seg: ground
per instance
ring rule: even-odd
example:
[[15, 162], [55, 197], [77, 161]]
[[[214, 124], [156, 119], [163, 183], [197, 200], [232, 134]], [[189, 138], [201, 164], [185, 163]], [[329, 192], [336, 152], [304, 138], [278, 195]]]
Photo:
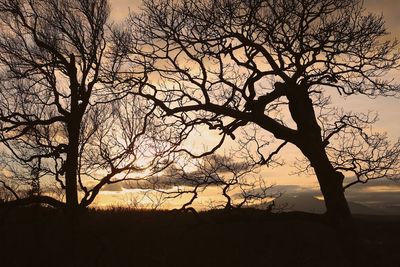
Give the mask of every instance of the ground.
[[45, 208], [33, 207], [8, 210], [0, 210], [0, 266], [162, 266], [334, 266], [354, 266], [352, 254], [364, 258], [363, 266], [400, 266], [400, 217], [370, 216], [355, 216], [356, 226], [360, 242], [355, 245], [343, 244], [343, 239], [339, 238], [336, 231], [326, 222], [324, 216], [298, 212], [270, 214], [252, 209], [232, 212], [210, 211], [198, 214], [163, 211], [136, 211], [124, 209], [101, 210], [89, 210], [72, 219], [68, 217], [61, 211]]

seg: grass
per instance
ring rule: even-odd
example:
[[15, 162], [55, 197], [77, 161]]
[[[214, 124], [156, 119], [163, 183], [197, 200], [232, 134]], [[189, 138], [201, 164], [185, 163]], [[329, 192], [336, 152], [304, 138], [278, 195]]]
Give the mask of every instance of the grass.
[[335, 232], [325, 221], [324, 216], [301, 213], [266, 214], [264, 211], [246, 210], [231, 212], [213, 211], [203, 212], [196, 216], [191, 213], [181, 213], [166, 211], [137, 211], [125, 209], [89, 210], [75, 219], [67, 218], [63, 212], [48, 208], [33, 207], [0, 211], [0, 266], [162, 266], [342, 266], [352, 266], [346, 255], [359, 251], [366, 260], [366, 266], [400, 266], [400, 218], [390, 217], [370, 216], [356, 217], [356, 223], [362, 243], [362, 251], [356, 247], [346, 248], [352, 251], [345, 251]]

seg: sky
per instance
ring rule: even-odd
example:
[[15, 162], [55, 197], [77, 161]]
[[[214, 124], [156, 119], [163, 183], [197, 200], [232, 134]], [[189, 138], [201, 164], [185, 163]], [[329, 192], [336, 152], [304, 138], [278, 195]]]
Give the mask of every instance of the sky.
[[[392, 141], [400, 137], [400, 124], [398, 118], [400, 115], [400, 99], [380, 97], [372, 100], [368, 98], [356, 96], [357, 97], [349, 97], [341, 101], [341, 105], [345, 108], [360, 112], [364, 112], [371, 111], [378, 112], [380, 119], [375, 126], [378, 130], [387, 131]], [[347, 191], [347, 198], [351, 201], [377, 207], [380, 205], [392, 206], [396, 206], [400, 207], [400, 186], [392, 182], [384, 181], [378, 181], [364, 185], [352, 187]], [[273, 169], [269, 168], [263, 168], [260, 174], [268, 180], [272, 184], [276, 184], [278, 188], [284, 189], [287, 195], [294, 196], [301, 193], [321, 197], [315, 177], [304, 175], [299, 176], [289, 174], [295, 169], [286, 166]], [[400, 39], [400, 0], [364, 0], [367, 11], [379, 14], [383, 14], [391, 37]], [[129, 14], [129, 10], [134, 11], [140, 7], [141, 0], [110, 0], [111, 8], [111, 19], [117, 22], [120, 21]], [[121, 204], [128, 203], [132, 203], [131, 194], [132, 192], [123, 188], [123, 185], [115, 188], [110, 188], [101, 195], [97, 203], [106, 203], [100, 199], [107, 199], [107, 203], [112, 202]], [[300, 155], [295, 147], [289, 147], [282, 152], [287, 162], [292, 162]], [[205, 133], [202, 138], [211, 140], [214, 138]], [[210, 195], [217, 194], [218, 192], [212, 190], [204, 195]], [[400, 70], [393, 75], [400, 77]]]

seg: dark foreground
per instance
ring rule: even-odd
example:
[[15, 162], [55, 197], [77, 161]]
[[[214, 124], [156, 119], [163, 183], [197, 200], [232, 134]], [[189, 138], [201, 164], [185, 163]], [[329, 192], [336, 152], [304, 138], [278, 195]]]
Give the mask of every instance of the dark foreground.
[[121, 209], [104, 211], [91, 210], [81, 215], [76, 219], [70, 219], [62, 212], [50, 209], [38, 208], [0, 211], [0, 266], [158, 266], [296, 266], [355, 266], [349, 259], [348, 255], [358, 254], [365, 258], [366, 266], [400, 266], [400, 218], [388, 217], [357, 216], [356, 222], [361, 242], [361, 247], [348, 246], [344, 249], [335, 232], [325, 221], [323, 216], [299, 213], [268, 214], [262, 211], [246, 210], [227, 213], [216, 211], [201, 213], [198, 217], [191, 213], [182, 213], [162, 211], [130, 211]]

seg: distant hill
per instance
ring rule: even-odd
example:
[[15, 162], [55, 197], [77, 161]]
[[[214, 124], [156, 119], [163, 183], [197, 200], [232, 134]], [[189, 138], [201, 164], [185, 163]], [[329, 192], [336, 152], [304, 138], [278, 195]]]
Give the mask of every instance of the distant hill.
[[[302, 194], [286, 194], [275, 200], [276, 207], [283, 207], [285, 211], [300, 211], [320, 214], [325, 213], [326, 210], [325, 205], [323, 200], [317, 199], [313, 194], [307, 193]], [[377, 209], [361, 204], [349, 201], [348, 203], [353, 214], [360, 214], [379, 215], [394, 214], [386, 209]], [[262, 206], [258, 206], [258, 208], [264, 208], [268, 206], [268, 203]]]

